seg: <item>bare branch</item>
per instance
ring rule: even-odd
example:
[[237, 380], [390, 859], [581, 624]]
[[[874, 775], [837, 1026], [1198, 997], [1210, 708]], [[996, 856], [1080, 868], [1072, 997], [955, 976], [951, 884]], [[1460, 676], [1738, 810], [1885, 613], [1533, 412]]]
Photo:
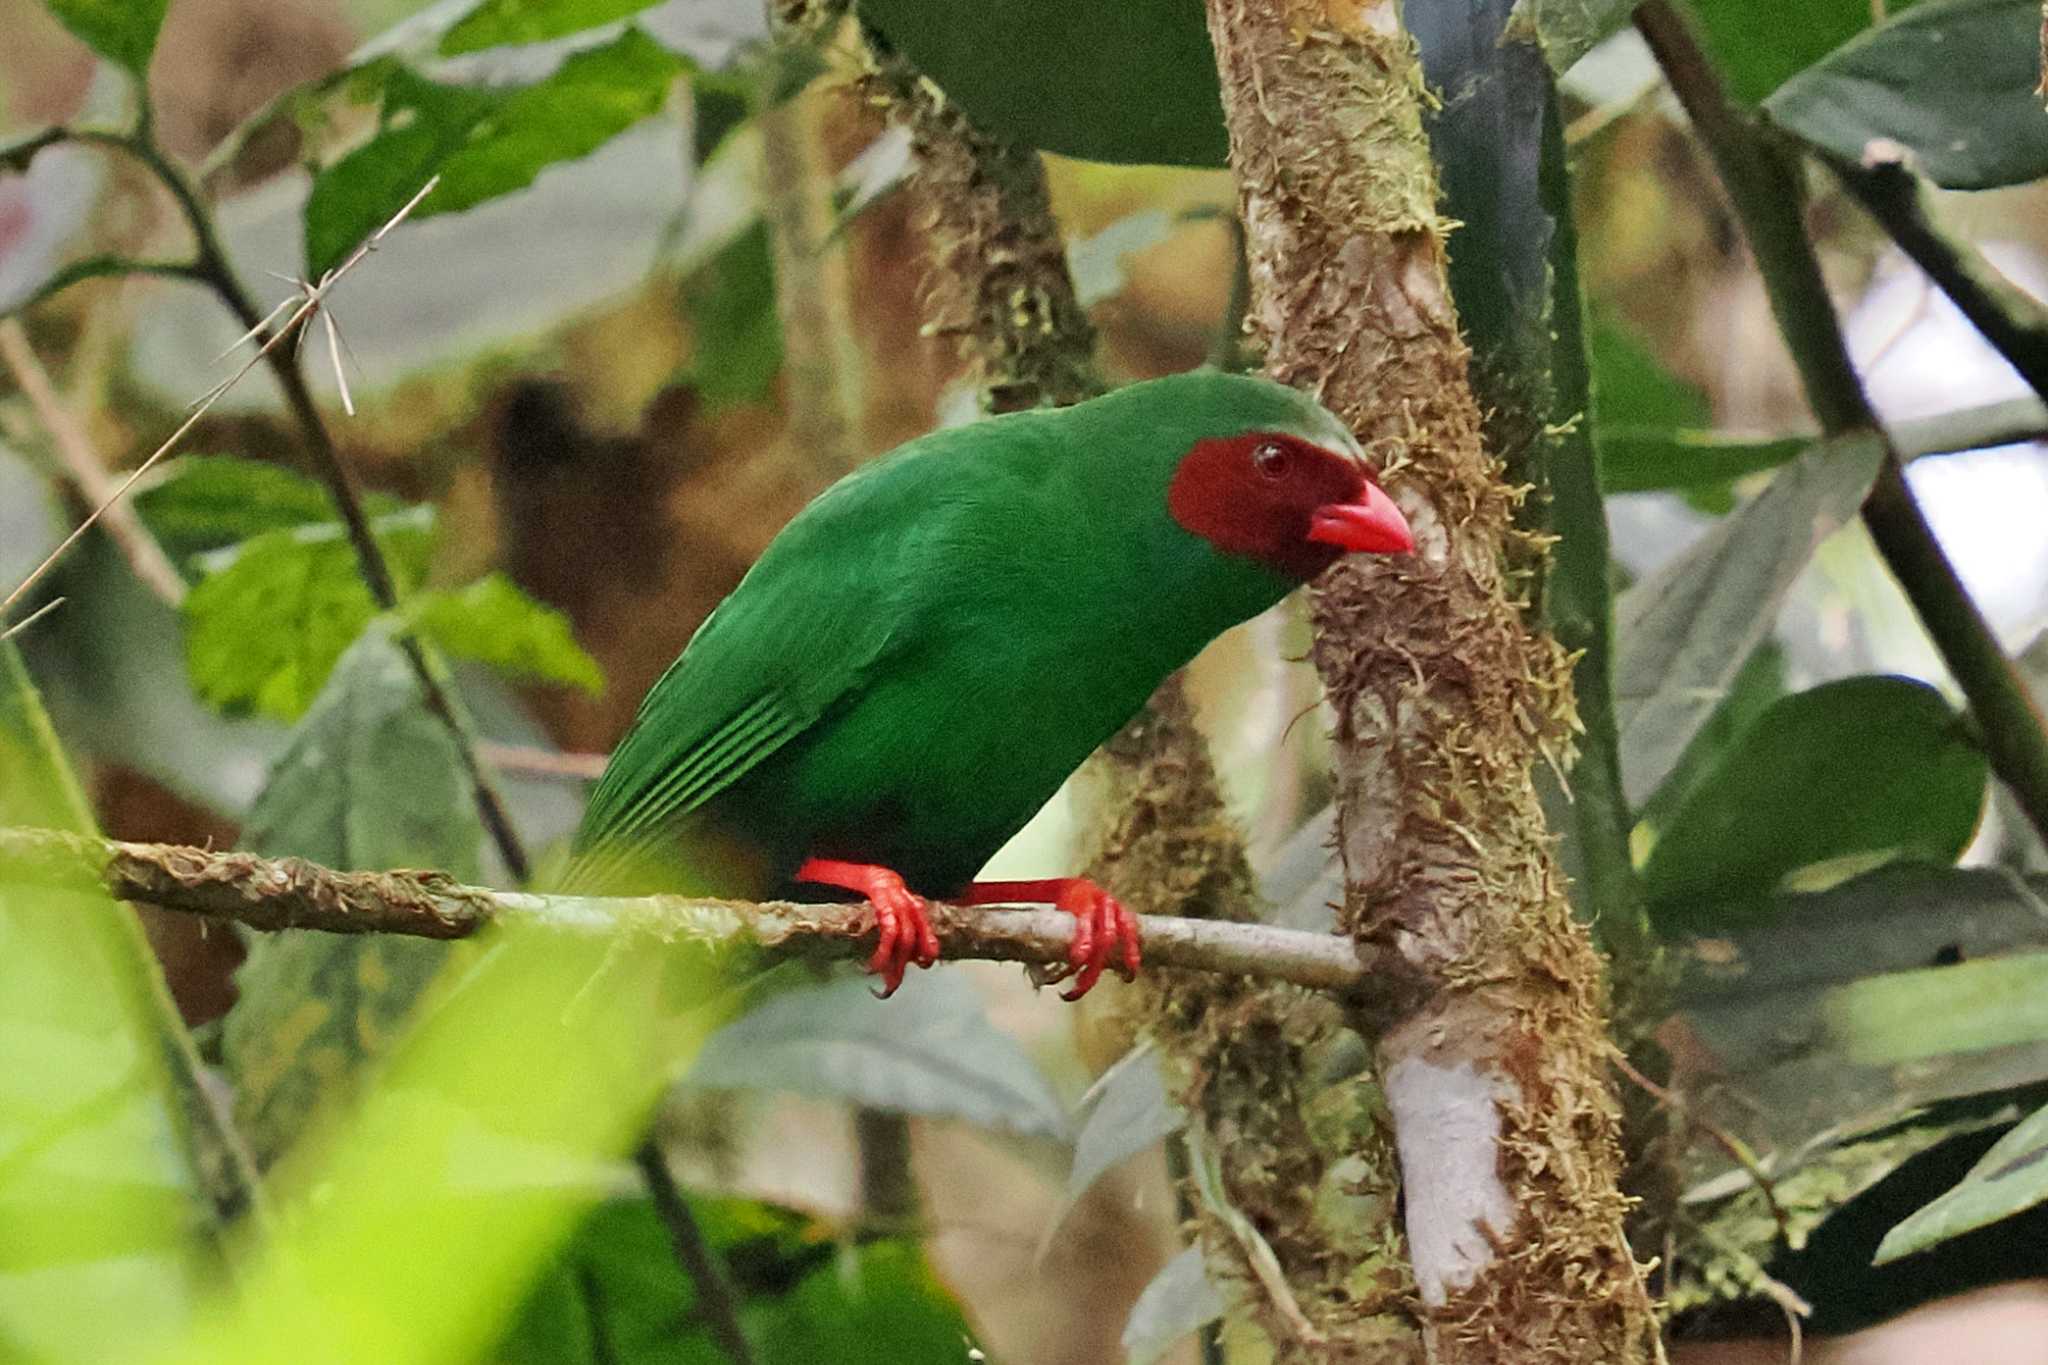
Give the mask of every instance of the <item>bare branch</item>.
[[[1667, 0], [1646, 0], [1633, 18], [1711, 156], [1748, 240], [1779, 327], [1798, 369], [1809, 404], [1827, 435], [1878, 430], [1887, 454], [1861, 512], [1880, 556], [1894, 575], [1968, 703], [1992, 769], [2011, 791], [2038, 835], [2048, 842], [2048, 719], [2044, 717], [1925, 518], [1904, 476], [1897, 444], [1880, 429], [1849, 354], [1799, 209], [1797, 179], [1772, 142], [1729, 102], [1721, 76], [1693, 35], [1687, 19]], [[1990, 292], [1980, 270], [1944, 266], [1925, 251], [1938, 243], [1912, 240], [1906, 215], [1918, 208], [1880, 196], [1865, 202], [1890, 230], [2017, 367], [2030, 350], [2039, 362], [2029, 382], [2048, 387], [2048, 361], [2039, 306], [2028, 302], [2023, 319], [2006, 316], [2010, 290]]]
[[[466, 885], [436, 871], [340, 872], [307, 861], [175, 845], [124, 842], [46, 830], [0, 828], [0, 881], [104, 894], [173, 911], [229, 920], [263, 931], [298, 928], [340, 933], [383, 933], [443, 939], [467, 937], [497, 918], [582, 934], [645, 933], [715, 947], [750, 945], [775, 952], [824, 959], [864, 958], [876, 943], [871, 911], [863, 904], [822, 905], [665, 896], [593, 897], [506, 892]], [[1153, 915], [1141, 917], [1147, 964], [1285, 982], [1317, 990], [1355, 995], [1369, 992], [1373, 968], [1345, 938], [1266, 926]], [[1039, 908], [963, 908], [934, 903], [930, 915], [946, 958], [1058, 965], [1066, 963], [1074, 920], [1062, 911]]]
[[[317, 287], [310, 286], [282, 327], [267, 335], [259, 348], [244, 364], [196, 402], [184, 421], [124, 480], [106, 490], [93, 510], [0, 604], [0, 615], [11, 608], [51, 569], [90, 528], [111, 513], [142, 476], [173, 449], [218, 400], [238, 384], [259, 363], [267, 359], [278, 365], [277, 349], [322, 304], [326, 292], [371, 251], [382, 236], [411, 212], [439, 180], [437, 176], [339, 267], [325, 274]], [[194, 227], [201, 232], [200, 262], [192, 268], [193, 276], [221, 289], [215, 271], [227, 268], [211, 233], [211, 225], [188, 192], [178, 196], [194, 217]], [[159, 172], [175, 193], [182, 184], [174, 170], [150, 147], [117, 142]], [[397, 604], [378, 550], [377, 567], [384, 572], [384, 593], [373, 592], [387, 610]], [[108, 142], [105, 136], [80, 132], [68, 134], [80, 141]], [[370, 535], [359, 505], [353, 506], [355, 518], [362, 521], [364, 537]], [[437, 685], [423, 673], [422, 683], [431, 698]], [[267, 320], [256, 323], [250, 335], [263, 336]], [[350, 505], [337, 490], [346, 521]], [[33, 356], [23, 344], [22, 352], [33, 365]], [[286, 361], [286, 367], [296, 377], [297, 369]], [[10, 366], [16, 357], [8, 355]]]
[[16, 623], [0, 631], [0, 643], [10, 640], [23, 633], [37, 622], [63, 605], [68, 599], [60, 595], [49, 600]]

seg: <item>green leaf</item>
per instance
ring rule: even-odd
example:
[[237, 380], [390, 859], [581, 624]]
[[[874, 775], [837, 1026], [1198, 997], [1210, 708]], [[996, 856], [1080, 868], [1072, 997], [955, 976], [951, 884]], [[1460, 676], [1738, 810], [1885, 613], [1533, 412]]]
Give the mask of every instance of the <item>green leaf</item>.
[[[137, 1358], [183, 1327], [213, 1279], [213, 1252], [203, 1237], [216, 1219], [199, 1152], [221, 1141], [197, 1088], [196, 1061], [134, 913], [102, 896], [55, 891], [17, 877], [0, 861], [0, 1136], [0, 1351], [12, 1360], [109, 1360]], [[0, 823], [91, 832], [91, 817], [13, 645], [0, 643]]]
[[[936, 1279], [914, 1241], [896, 1238], [856, 1238], [801, 1212], [751, 1200], [690, 1197], [691, 1210], [710, 1249], [723, 1262], [736, 1295], [739, 1318], [760, 1365], [808, 1365], [812, 1362], [956, 1365], [968, 1359], [975, 1334], [957, 1305]], [[667, 1235], [646, 1199], [603, 1204], [586, 1221], [491, 1358], [507, 1365], [723, 1365], [729, 1358], [705, 1330], [696, 1287], [679, 1269]]]
[[[275, 767], [242, 832], [246, 847], [269, 856], [297, 855], [337, 869], [435, 868], [466, 881], [476, 879], [481, 832], [468, 784], [447, 729], [423, 708], [413, 671], [380, 624], [350, 647]], [[349, 1093], [360, 1068], [388, 1050], [402, 1021], [446, 956], [446, 943], [384, 936], [353, 938], [305, 932], [268, 935], [257, 942], [239, 975], [239, 998], [224, 1025], [224, 1054], [236, 1082], [237, 1112], [260, 1159], [266, 1162], [290, 1144], [319, 1105]]]
[[445, 57], [504, 45], [527, 44], [558, 38], [628, 17], [652, 6], [658, 0], [482, 0], [443, 35], [438, 50]]
[[[488, 1358], [504, 1365], [721, 1365], [729, 1360], [697, 1311], [698, 1285], [680, 1269], [668, 1235], [649, 1199], [610, 1200], [591, 1211]], [[746, 1324], [746, 1304], [777, 1300], [814, 1272], [830, 1273], [837, 1253], [830, 1231], [800, 1212], [764, 1203], [690, 1196], [687, 1201], [706, 1243], [725, 1268]]]
[[[1667, 1038], [1690, 1056], [1703, 1083], [1688, 1088], [1687, 1111], [1701, 1127], [1684, 1161], [1687, 1205], [1711, 1212], [1715, 1243], [1694, 1254], [1721, 1261], [1733, 1246], [1772, 1262], [1771, 1270], [1807, 1292], [1828, 1292], [1799, 1257], [1783, 1261], [1778, 1219], [1706, 1125], [1743, 1142], [1768, 1169], [1795, 1241], [1828, 1216], [1807, 1243], [1835, 1242], [1823, 1258], [1866, 1264], [1884, 1229], [1964, 1175], [1960, 1165], [1937, 1183], [1888, 1175], [1945, 1136], [1995, 1120], [2009, 1095], [2048, 1082], [2048, 1035], [2030, 1001], [2015, 1010], [2004, 962], [2040, 961], [2048, 941], [2048, 878], [2024, 881], [2008, 872], [1898, 863], [1822, 892], [1760, 897], [1727, 934], [1689, 944], [1674, 960], [1684, 969]], [[1855, 1305], [1837, 1291], [1820, 1315], [1833, 1331], [1854, 1329], [1926, 1296], [1927, 1281], [1889, 1287], [1889, 1303], [1864, 1302], [1861, 1277]], [[1891, 1209], [1875, 1228], [1853, 1233], [1829, 1214], [1880, 1179], [1903, 1187], [1877, 1204]], [[1727, 1297], [1728, 1282], [1699, 1284], [1674, 1298]], [[2032, 1038], [2011, 1023], [2015, 1015], [2032, 1017]], [[1859, 1225], [1870, 1215], [1842, 1213]]]
[[1868, 27], [1873, 17], [1869, 0], [1807, 0], [1791, 7], [1771, 0], [1695, 0], [1689, 7], [1697, 18], [1704, 43], [1736, 99], [1750, 105], [1761, 101], [1796, 73], [1824, 57]]
[[[1688, 947], [1677, 999], [1695, 1040], [1708, 1050], [1732, 1100], [1701, 1116], [1724, 1122], [1759, 1151], [1788, 1153], [1881, 1123], [1936, 1100], [2037, 1083], [2048, 1076], [2048, 1036], [1994, 1048], [1999, 1006], [1972, 1004], [1973, 965], [2036, 960], [2048, 946], [2047, 881], [2024, 882], [2010, 874], [1899, 863], [1820, 892], [1759, 895], [1746, 910], [1728, 915], [1732, 930]], [[1885, 998], [1895, 980], [1922, 994], [1911, 1013], [1896, 1013], [1904, 997]], [[1941, 1023], [1951, 1011], [1962, 1021], [1953, 1031]]]
[[1637, 824], [1650, 826], [1643, 834], [1669, 826], [1672, 816], [1699, 785], [1703, 777], [1724, 760], [1743, 735], [1769, 708], [1787, 695], [1784, 650], [1775, 639], [1766, 639], [1740, 667], [1720, 702], [1697, 731], [1666, 777], [1637, 813]]
[[[1779, 125], [1851, 162], [1861, 162], [1872, 139], [1887, 139], [1910, 150], [1912, 167], [1941, 186], [1953, 189], [1984, 189], [2029, 182], [2048, 174], [2048, 115], [2035, 91], [2040, 78], [2040, 6], [2031, 0], [1930, 0], [1849, 43], [1787, 81], [1764, 105], [1769, 115]], [[1797, 12], [1799, 7], [1770, 7], [1775, 17]]]
[[1813, 445], [1813, 436], [1750, 439], [1719, 432], [1684, 429], [1607, 428], [1600, 435], [1602, 488], [1610, 494], [1679, 489], [1722, 484], [1783, 465]]
[[[332, 522], [336, 513], [330, 493], [314, 480], [276, 464], [233, 456], [191, 454], [167, 463], [158, 478], [137, 494], [134, 501], [148, 528], [176, 561], [225, 547], [269, 532]], [[403, 505], [388, 495], [372, 491], [363, 494], [364, 511], [375, 518], [398, 512]]]
[[[402, 67], [385, 68], [378, 135], [315, 175], [305, 209], [305, 254], [308, 276], [316, 279], [334, 267], [423, 188], [470, 139], [473, 131], [499, 102], [495, 93], [429, 82]], [[415, 220], [441, 208], [443, 191], [438, 186], [414, 212]]]
[[442, 182], [423, 209], [428, 216], [459, 210], [526, 186], [547, 165], [584, 156], [629, 127], [660, 110], [675, 79], [687, 70], [686, 62], [638, 30], [630, 28], [611, 44], [572, 55], [548, 79], [509, 94], [471, 129], [465, 146], [440, 167]]
[[[1698, 940], [1680, 954], [1679, 1012], [1664, 1035], [1693, 1059], [1704, 1082], [1688, 1090], [1688, 1112], [1701, 1127], [1685, 1162], [1686, 1204], [1712, 1212], [1718, 1260], [1731, 1245], [1768, 1260], [1782, 1251], [1777, 1219], [1705, 1124], [1739, 1140], [1765, 1164], [1795, 1237], [1930, 1145], [1994, 1119], [2016, 1092], [2048, 1082], [2048, 1034], [2028, 993], [2039, 994], [2039, 966], [2030, 986], [2009, 963], [2040, 963], [2048, 945], [2048, 878], [2026, 881], [2002, 871], [1946, 869], [1901, 862], [1823, 892], [1763, 897], [1727, 936]], [[1885, 1229], [1965, 1174], [1957, 1167], [1935, 1184], [1909, 1176], [1878, 1226], [1848, 1237], [1865, 1264]], [[1927, 1281], [1891, 1287], [1889, 1304], [1848, 1304], [1838, 1292], [1823, 1315], [1832, 1330], [1851, 1330], [1925, 1296]], [[1774, 1261], [1772, 1271], [1805, 1288], [1800, 1264]], [[1808, 1240], [1809, 1249], [1845, 1229], [1832, 1218]]]
[[[1613, 425], [1603, 421], [1599, 431], [1602, 488], [1609, 493], [1689, 489], [1719, 485], [1787, 463], [1815, 442], [1811, 434], [1747, 437], [1724, 432], [1690, 428], [1682, 421], [1660, 420], [1638, 424]], [[2048, 427], [2048, 415], [2036, 397], [1973, 406], [1889, 426], [1894, 446], [1904, 460], [2038, 439]]]
[[1151, 1365], [1180, 1340], [1225, 1315], [1232, 1302], [1207, 1274], [1200, 1246], [1189, 1246], [1172, 1258], [1144, 1288], [1126, 1320], [1120, 1343], [1126, 1353], [1126, 1365]]
[[700, 953], [660, 943], [503, 925], [457, 955], [459, 971], [400, 1039], [344, 1124], [295, 1150], [271, 1175], [281, 1208], [273, 1233], [237, 1260], [235, 1290], [164, 1365], [266, 1365], [307, 1358], [308, 1349], [380, 1365], [432, 1365], [483, 1359], [525, 1293], [590, 1208], [617, 1190], [627, 1173], [617, 1159], [643, 1134], [658, 1096], [690, 1057], [717, 1007], [679, 1008], [725, 996]]
[[691, 1075], [691, 1084], [714, 1088], [783, 1090], [918, 1115], [956, 1118], [1024, 1134], [1064, 1135], [1067, 1116], [1034, 1064], [1011, 1038], [991, 1026], [979, 995], [963, 977], [943, 971], [921, 979], [886, 1003], [873, 998], [865, 978], [847, 977], [778, 994], [711, 1036]]
[[1823, 1015], [1830, 1035], [1850, 1061], [1866, 1066], [1924, 1062], [1931, 1058], [2016, 1046], [2048, 1039], [2048, 953], [2029, 953], [1948, 964], [1866, 978], [1828, 994]]
[[1142, 1046], [1126, 1053], [1095, 1082], [1082, 1126], [1076, 1137], [1067, 1193], [1070, 1201], [1079, 1199], [1106, 1171], [1180, 1130], [1187, 1123], [1187, 1113], [1167, 1095], [1155, 1052]]
[[[269, 532], [243, 543], [196, 585], [183, 602], [188, 667], [195, 689], [204, 700], [231, 714], [259, 713], [290, 721], [302, 715], [325, 684], [336, 662], [378, 611], [361, 579], [356, 555], [337, 524]], [[423, 569], [430, 538], [422, 518], [387, 518], [377, 526], [378, 540], [402, 580], [415, 581]]]
[[969, 8], [947, 0], [859, 0], [859, 14], [990, 134], [1022, 146], [1101, 161], [1219, 167], [1227, 164], [1228, 147], [1216, 66], [1201, 5], [1193, 0], [1123, 0], [1111, 5], [1088, 0], [985, 0]]
[[1588, 347], [1593, 373], [1594, 403], [1604, 456], [1605, 434], [1610, 428], [1700, 428], [1712, 424], [1712, 406], [1705, 392], [1673, 375], [1636, 334], [1612, 318], [1596, 316], [1589, 332]]
[[783, 338], [776, 305], [774, 264], [766, 226], [756, 223], [740, 234], [686, 284], [684, 300], [695, 329], [695, 357], [690, 378], [713, 408], [759, 401], [768, 395], [783, 364]]
[[1991, 1147], [1959, 1184], [1894, 1227], [1879, 1246], [1874, 1264], [1885, 1264], [2048, 1202], [2048, 1106], [2034, 1111]]
[[576, 642], [567, 616], [532, 599], [503, 574], [494, 572], [460, 589], [420, 592], [405, 604], [405, 616], [425, 636], [451, 656], [476, 660], [516, 676], [577, 687], [594, 697], [603, 691], [604, 679], [597, 662]]
[[753, 82], [745, 76], [732, 73], [700, 73], [690, 82], [694, 108], [694, 164], [702, 166], [722, 146], [728, 136], [745, 121], [754, 108]]
[[103, 57], [123, 67], [139, 80], [146, 74], [169, 0], [44, 0], [47, 6], [65, 27]]
[[1858, 435], [1820, 443], [1780, 470], [1755, 498], [1714, 525], [1694, 546], [1621, 596], [1616, 606], [1619, 645], [1615, 674], [1624, 785], [1630, 802], [1638, 807], [1656, 790], [1729, 689], [1737, 672], [1769, 631], [1794, 580], [1821, 542], [1855, 515], [1884, 455], [1875, 437]]
[[1785, 698], [1765, 712], [1694, 788], [1657, 835], [1642, 873], [1654, 921], [1663, 932], [1711, 932], [1746, 897], [1771, 890], [1802, 869], [1854, 859], [1863, 865], [1896, 858], [1951, 864], [1971, 840], [1982, 809], [1989, 766], [1980, 749], [1963, 734], [1961, 719], [1932, 687], [1905, 678], [1869, 676], [1834, 682]]
[[975, 1356], [974, 1332], [913, 1241], [889, 1238], [860, 1247], [849, 1266], [842, 1263], [806, 1277], [789, 1297], [784, 1310], [752, 1314], [749, 1326], [766, 1360], [794, 1365], [827, 1360], [857, 1365], [946, 1365]]
[[338, 264], [438, 174], [441, 182], [413, 213], [415, 219], [458, 211], [527, 186], [547, 165], [584, 156], [629, 127], [660, 110], [673, 81], [687, 64], [638, 30], [630, 28], [611, 44], [573, 54], [546, 80], [508, 91], [432, 83], [401, 66], [384, 67], [378, 134], [316, 175], [306, 207], [305, 250], [308, 273], [316, 278]]
[[[1692, 451], [1664, 444], [1678, 433], [1710, 424], [1712, 408], [1704, 392], [1673, 375], [1629, 329], [1609, 319], [1595, 324], [1589, 346], [1593, 364], [1596, 421], [1593, 429], [1600, 453], [1602, 491], [1636, 491], [1610, 482], [1613, 472], [1677, 488], [1699, 509], [1719, 516], [1733, 509], [1734, 497], [1727, 480], [1713, 480]], [[1811, 443], [1810, 438], [1799, 443], [1793, 454]]]

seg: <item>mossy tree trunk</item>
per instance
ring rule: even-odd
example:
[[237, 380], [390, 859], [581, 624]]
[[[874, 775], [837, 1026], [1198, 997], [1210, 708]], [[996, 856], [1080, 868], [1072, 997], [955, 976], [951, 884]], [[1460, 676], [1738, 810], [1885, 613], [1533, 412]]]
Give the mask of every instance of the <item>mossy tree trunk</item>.
[[1401, 1159], [1406, 1231], [1430, 1360], [1448, 1362], [1636, 1362], [1660, 1354], [1650, 1300], [1623, 1235], [1618, 1109], [1611, 1089], [1601, 961], [1570, 912], [1531, 774], [1544, 746], [1564, 737], [1571, 717], [1569, 660], [1550, 638], [1528, 629], [1514, 591], [1516, 495], [1485, 445], [1447, 282], [1436, 182], [1421, 124], [1422, 80], [1394, 0], [1208, 0], [1252, 265], [1251, 325], [1265, 338], [1271, 375], [1318, 394], [1358, 432], [1417, 531], [1418, 553], [1398, 559], [1353, 558], [1324, 578], [1315, 597], [1316, 659], [1338, 717], [1339, 841], [1347, 875], [1344, 928], [1391, 966], [1391, 1005], [1368, 1021]]

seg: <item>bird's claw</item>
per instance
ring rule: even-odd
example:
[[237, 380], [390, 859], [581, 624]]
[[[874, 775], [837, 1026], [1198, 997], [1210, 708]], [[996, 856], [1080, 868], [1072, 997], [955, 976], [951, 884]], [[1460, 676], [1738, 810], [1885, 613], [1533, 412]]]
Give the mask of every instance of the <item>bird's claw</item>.
[[1091, 991], [1106, 967], [1112, 966], [1125, 981], [1134, 980], [1140, 967], [1140, 937], [1137, 919], [1115, 898], [1093, 881], [1078, 877], [1066, 883], [1055, 902], [1056, 908], [1075, 917], [1076, 924], [1069, 950], [1068, 963], [1047, 979], [1057, 981], [1072, 975], [1075, 984], [1061, 998], [1074, 1002]]
[[882, 978], [882, 989], [875, 994], [885, 1000], [899, 988], [909, 965], [914, 963], [921, 968], [931, 968], [939, 958], [939, 945], [922, 898], [909, 891], [899, 876], [879, 869], [866, 888], [878, 933], [877, 947], [867, 963], [867, 971]]
[[910, 964], [929, 969], [939, 959], [940, 945], [929, 920], [924, 899], [911, 892], [899, 874], [882, 866], [814, 857], [806, 860], [794, 873], [792, 880], [834, 886], [860, 894], [868, 900], [877, 932], [877, 947], [867, 963], [867, 971], [883, 978], [883, 989], [876, 994], [886, 999], [898, 989]]

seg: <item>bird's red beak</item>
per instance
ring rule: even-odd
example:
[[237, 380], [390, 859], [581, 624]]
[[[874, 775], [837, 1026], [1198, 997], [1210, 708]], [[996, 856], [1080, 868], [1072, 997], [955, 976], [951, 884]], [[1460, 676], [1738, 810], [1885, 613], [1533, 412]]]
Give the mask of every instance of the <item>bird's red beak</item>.
[[1354, 502], [1325, 504], [1312, 513], [1308, 539], [1341, 547], [1350, 553], [1405, 553], [1414, 551], [1414, 540], [1406, 520], [1389, 496], [1374, 483], [1367, 481], [1358, 500]]

